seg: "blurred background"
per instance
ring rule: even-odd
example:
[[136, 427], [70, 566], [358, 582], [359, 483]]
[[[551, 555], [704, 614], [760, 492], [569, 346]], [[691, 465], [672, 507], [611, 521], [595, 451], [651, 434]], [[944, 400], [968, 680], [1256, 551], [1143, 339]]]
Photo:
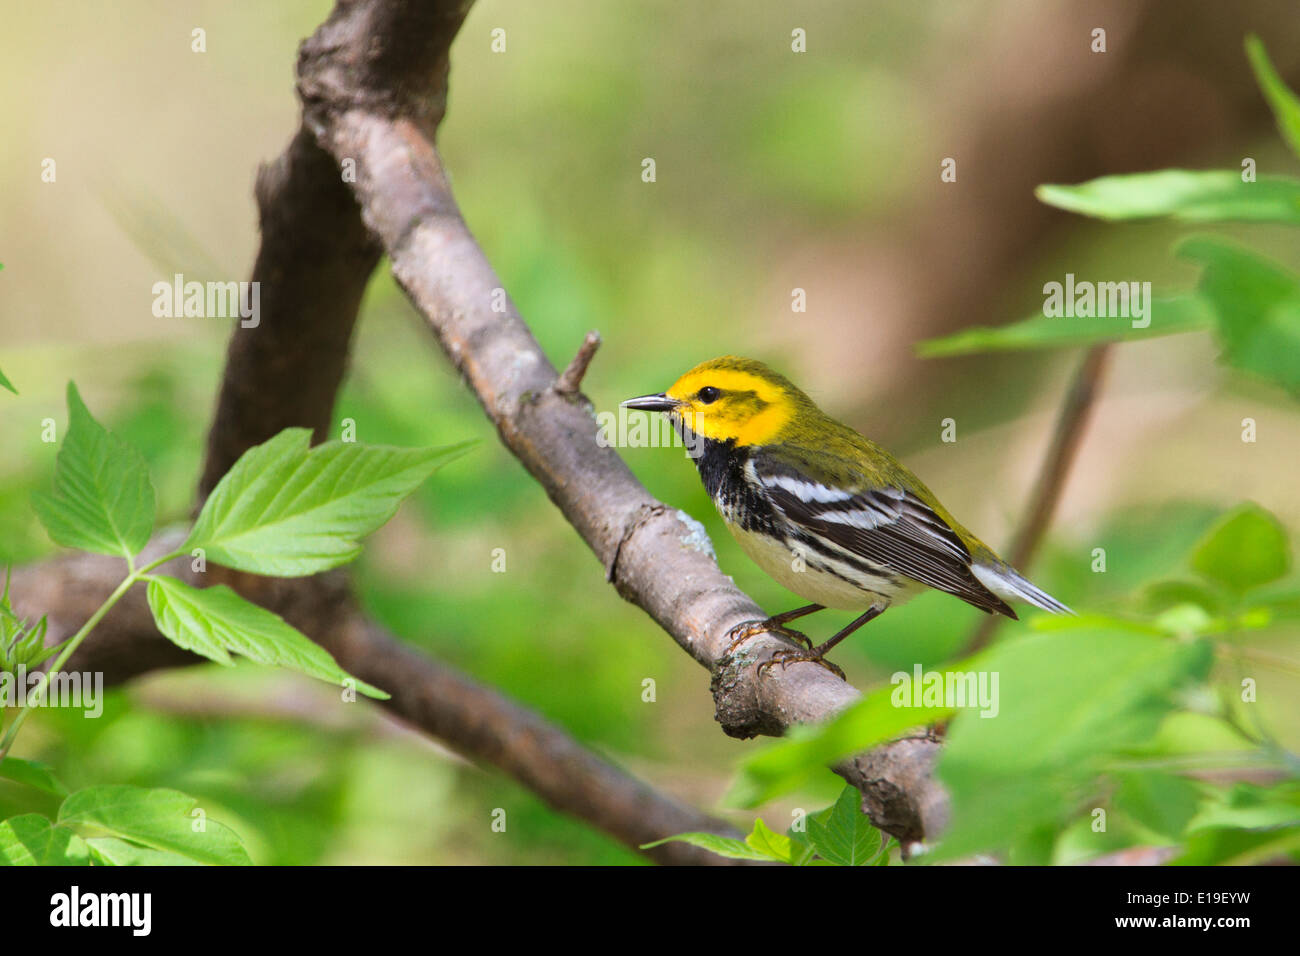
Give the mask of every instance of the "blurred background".
[[[898, 453], [979, 536], [1002, 548], [1016, 527], [1079, 351], [920, 361], [914, 344], [973, 324], [1002, 325], [1041, 309], [1043, 283], [1065, 277], [1153, 282], [1158, 294], [1191, 286], [1197, 270], [1168, 253], [1181, 228], [1163, 223], [1107, 226], [1046, 208], [1032, 197], [1035, 185], [1173, 166], [1295, 172], [1241, 52], [1244, 34], [1257, 31], [1292, 87], [1300, 85], [1300, 22], [1292, 2], [1168, 0], [949, 3], [933, 0], [786, 4], [480, 0], [453, 47], [449, 111], [439, 139], [464, 215], [553, 362], [563, 366], [591, 327], [605, 340], [584, 386], [599, 411], [667, 385], [695, 363], [726, 352], [766, 359], [832, 412]], [[167, 519], [188, 517], [230, 322], [152, 316], [152, 284], [182, 271], [188, 279], [246, 280], [259, 241], [252, 187], [257, 165], [278, 155], [299, 123], [292, 78], [297, 46], [328, 14], [330, 3], [52, 2], [6, 8], [0, 79], [11, 94], [0, 107], [0, 365], [22, 394], [0, 399], [0, 560], [23, 564], [53, 552], [28, 503], [49, 480], [56, 446], [40, 442], [41, 420], [64, 421], [63, 384], [74, 378], [92, 410], [146, 453]], [[439, 472], [371, 543], [356, 570], [368, 607], [397, 634], [519, 699], [661, 789], [715, 809], [738, 758], [758, 745], [727, 739], [714, 723], [707, 674], [604, 582], [602, 568], [509, 454], [383, 267], [368, 290], [339, 417], [355, 418], [359, 441], [412, 445], [483, 439], [476, 452]], [[70, 786], [112, 782], [181, 788], [240, 831], [258, 863], [608, 863], [640, 860], [605, 837], [551, 811], [509, 780], [477, 769], [370, 710], [340, 720], [328, 687], [248, 666], [155, 675], [114, 691], [99, 721], [50, 710], [28, 725], [20, 751], [53, 763]], [[1121, 345], [1033, 578], [1076, 608], [1112, 608], [1147, 580], [1169, 575], [1218, 512], [1251, 498], [1296, 527], [1300, 418], [1283, 393], [1222, 371], [1206, 334]], [[983, 615], [951, 599], [931, 594], [876, 622], [836, 652], [858, 687], [952, 656]], [[797, 603], [739, 554], [681, 451], [631, 448], [623, 454], [653, 494], [705, 521], [725, 571], [772, 613]], [[1268, 227], [1214, 227], [1297, 266], [1296, 233]], [[831, 802], [839, 785], [828, 773], [823, 786], [764, 810], [768, 820]], [[1275, 728], [1300, 727], [1300, 703], [1266, 703]], [[1242, 446], [1242, 418], [1256, 418], [1261, 441]], [[1107, 52], [1090, 53], [1092, 28], [1107, 29]], [[1274, 646], [1295, 658], [1296, 635], [1277, 633]], [[16, 795], [0, 783], [0, 816], [14, 811]], [[940, 162], [956, 159], [957, 182], [940, 182]], [[940, 442], [942, 419], [955, 419], [958, 441]], [[807, 53], [791, 52], [792, 29], [806, 30]], [[1096, 547], [1107, 549], [1107, 573], [1090, 571]], [[496, 807], [508, 810], [507, 833], [489, 827]], [[791, 312], [793, 289], [806, 290], [807, 312]], [[206, 53], [191, 52], [193, 29], [206, 30]], [[643, 158], [656, 160], [656, 182], [641, 181]], [[493, 29], [505, 29], [506, 52], [491, 52]], [[41, 181], [43, 159], [56, 160], [56, 182]], [[643, 679], [656, 680], [657, 701], [642, 702]], [[495, 548], [506, 549], [506, 573], [492, 573]], [[812, 633], [839, 625], [828, 612]]]

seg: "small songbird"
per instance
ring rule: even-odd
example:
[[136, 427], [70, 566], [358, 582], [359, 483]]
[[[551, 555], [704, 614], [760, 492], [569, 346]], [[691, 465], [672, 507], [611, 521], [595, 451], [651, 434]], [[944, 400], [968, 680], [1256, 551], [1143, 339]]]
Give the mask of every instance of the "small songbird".
[[[623, 407], [666, 413], [683, 438], [723, 519], [746, 553], [771, 577], [812, 604], [733, 628], [731, 650], [760, 632], [779, 633], [808, 647], [806, 651], [781, 651], [767, 664], [814, 660], [843, 677], [841, 669], [823, 658], [832, 647], [893, 604], [900, 603], [927, 587], [947, 592], [988, 613], [1018, 617], [1004, 599], [1019, 599], [1051, 612], [1069, 614], [1069, 608], [1029, 582], [953, 518], [927, 487], [882, 447], [822, 412], [804, 392], [760, 362], [726, 355], [694, 367], [665, 392], [624, 401]], [[819, 646], [787, 623], [825, 608], [863, 610], [862, 614]]]

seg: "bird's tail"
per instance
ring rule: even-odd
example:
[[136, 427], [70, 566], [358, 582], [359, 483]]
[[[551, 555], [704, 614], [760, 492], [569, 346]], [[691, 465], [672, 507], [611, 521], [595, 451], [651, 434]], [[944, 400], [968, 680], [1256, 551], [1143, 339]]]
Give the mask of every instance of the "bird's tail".
[[1053, 613], [1073, 615], [1074, 611], [1033, 584], [1008, 565], [977, 564], [972, 567], [972, 571], [984, 586], [1002, 598], [1023, 600], [1035, 606]]

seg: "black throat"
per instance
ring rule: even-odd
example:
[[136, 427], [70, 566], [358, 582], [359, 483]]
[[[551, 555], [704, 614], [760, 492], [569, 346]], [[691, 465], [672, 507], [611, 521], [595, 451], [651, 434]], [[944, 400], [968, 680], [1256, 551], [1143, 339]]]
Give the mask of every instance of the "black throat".
[[692, 448], [699, 448], [699, 453], [694, 458], [705, 488], [724, 518], [747, 531], [763, 531], [774, 534], [776, 525], [773, 507], [763, 492], [747, 480], [745, 470], [753, 452], [749, 447], [737, 447], [734, 439], [720, 441], [692, 435], [689, 440]]

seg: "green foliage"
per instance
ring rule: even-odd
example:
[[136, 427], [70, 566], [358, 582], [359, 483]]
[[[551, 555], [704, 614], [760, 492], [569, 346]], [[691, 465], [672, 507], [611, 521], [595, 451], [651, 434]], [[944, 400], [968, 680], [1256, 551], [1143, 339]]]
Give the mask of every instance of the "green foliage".
[[160, 631], [176, 644], [226, 666], [232, 666], [230, 652], [237, 653], [264, 665], [284, 667], [336, 684], [352, 681], [365, 695], [387, 700], [388, 694], [347, 675], [326, 651], [272, 612], [252, 604], [224, 585], [199, 589], [167, 576], [151, 576], [147, 590], [148, 602]]
[[769, 860], [797, 865], [802, 865], [810, 861], [813, 851], [807, 842], [797, 842], [790, 834], [779, 834], [769, 828], [761, 818], [757, 818], [745, 840], [747, 846]]
[[807, 824], [807, 843], [820, 858], [834, 865], [847, 866], [859, 866], [885, 861], [881, 854], [884, 844], [881, 833], [872, 826], [860, 809], [861, 795], [855, 787], [846, 786], [834, 806], [809, 817]]
[[82, 838], [67, 828], [53, 826], [49, 820], [37, 814], [22, 814], [0, 822], [0, 866], [30, 865], [47, 866], [87, 865], [89, 861], [89, 850]]
[[1245, 504], [1230, 512], [1200, 542], [1191, 556], [1191, 566], [1206, 578], [1237, 595], [1277, 580], [1287, 574], [1291, 563], [1290, 546], [1286, 531], [1273, 515], [1254, 504]]
[[[937, 772], [953, 799], [953, 820], [932, 860], [1003, 850], [1015, 863], [1069, 860], [1141, 843], [1180, 845], [1184, 865], [1300, 858], [1295, 779], [1271, 788], [1218, 788], [1178, 774], [1180, 765], [1264, 765], [1295, 778], [1300, 762], [1262, 727], [1252, 705], [1242, 712], [1232, 686], [1212, 688], [1210, 677], [1215, 643], [1235, 656], [1245, 648], [1238, 637], [1300, 612], [1300, 591], [1284, 582], [1292, 565], [1287, 530], [1266, 510], [1247, 502], [1226, 514], [1189, 546], [1182, 570], [1148, 582], [1131, 604], [1145, 610], [1144, 622], [1101, 614], [1040, 622], [1040, 634], [1006, 641], [978, 657], [978, 667], [1000, 673], [1003, 706], [993, 722], [964, 711], [955, 718]], [[1120, 323], [1039, 316], [999, 329], [971, 329], [921, 346], [924, 356], [1074, 346], [1209, 328], [1222, 346], [1222, 363], [1300, 395], [1300, 276], [1247, 248], [1213, 237], [1191, 237], [1177, 244], [1177, 256], [1202, 265], [1195, 293], [1155, 300], [1149, 329], [1129, 329]], [[1105, 177], [1076, 186], [1042, 186], [1037, 193], [1043, 202], [1106, 221], [1167, 218], [1179, 222], [1270, 222], [1300, 226], [1300, 178], [1268, 177], [1246, 182], [1240, 170], [1169, 171]], [[1257, 38], [1248, 38], [1247, 52], [1284, 137], [1300, 156], [1300, 100], [1280, 81]], [[1095, 826], [1103, 807], [1113, 814], [1112, 826]], [[1244, 730], [1245, 712], [1257, 730]], [[802, 746], [815, 753], [815, 736]]]
[[[899, 735], [904, 729], [954, 714], [936, 773], [952, 800], [952, 823], [923, 859], [938, 862], [985, 852], [1006, 852], [1013, 863], [1040, 863], [1151, 842], [1183, 846], [1189, 860], [1218, 862], [1300, 852], [1292, 782], [1255, 800], [1259, 815], [1226, 813], [1221, 807], [1246, 805], [1248, 797], [1184, 777], [1176, 771], [1189, 760], [1200, 766], [1234, 752], [1254, 766], [1288, 767], [1294, 776], [1297, 763], [1266, 736], [1242, 737], [1232, 708], [1216, 704], [1210, 684], [1216, 637], [1265, 625], [1294, 592], [1276, 587], [1291, 569], [1289, 537], [1274, 516], [1255, 504], [1245, 504], [1223, 515], [1189, 547], [1184, 564], [1196, 578], [1164, 578], [1144, 590], [1154, 616], [1146, 621], [1096, 613], [1033, 619], [1037, 632], [1010, 638], [937, 673], [996, 675], [996, 712], [956, 708], [953, 701], [917, 709], [898, 688], [881, 687], [823, 726], [799, 729], [745, 761], [729, 798], [748, 807], [781, 795], [825, 774], [826, 765]], [[1084, 840], [1093, 811], [1108, 806], [1115, 825]]]
[[952, 708], [902, 705], [897, 704], [898, 688], [884, 687], [865, 695], [861, 701], [820, 727], [795, 727], [783, 740], [768, 746], [742, 763], [740, 774], [728, 796], [728, 802], [735, 806], [752, 807], [796, 788], [840, 758], [897, 737], [907, 731], [951, 716]]
[[[232, 652], [263, 664], [290, 669], [379, 698], [389, 695], [346, 674], [326, 651], [271, 612], [250, 603], [225, 586], [198, 588], [151, 570], [200, 548], [206, 557], [253, 572], [303, 576], [355, 558], [361, 538], [387, 521], [407, 495], [440, 465], [463, 452], [464, 446], [442, 449], [377, 448], [336, 442], [309, 451], [310, 432], [292, 428], [244, 454], [209, 498], [190, 537], [182, 548], [137, 569], [133, 560], [148, 542], [154, 522], [154, 495], [145, 460], [133, 446], [105, 430], [86, 409], [74, 385], [68, 385], [69, 428], [59, 452], [53, 493], [35, 497], [35, 508], [55, 542], [127, 558], [127, 576], [74, 636], [56, 648], [44, 649], [45, 618], [30, 627], [11, 610], [8, 577], [0, 601], [0, 663], [4, 670], [36, 665], [55, 652], [59, 656], [26, 697], [26, 704], [0, 740], [0, 777], [49, 796], [64, 797], [68, 791], [44, 765], [8, 756], [14, 737], [57, 673], [110, 609], [138, 581], [148, 582], [148, 601], [159, 630], [177, 645], [229, 666]], [[252, 861], [233, 831], [208, 819], [194, 799], [176, 791], [118, 785], [87, 788], [65, 797], [54, 824], [39, 814], [16, 814], [0, 825], [0, 862], [15, 864], [120, 865], [199, 863], [246, 864]]]
[[67, 798], [59, 810], [57, 825], [91, 833], [104, 832], [120, 841], [214, 865], [247, 865], [252, 863], [237, 835], [221, 823], [208, 819], [194, 798], [173, 790], [140, 788], [127, 785], [103, 785], [80, 790]]
[[977, 713], [963, 712], [953, 722], [936, 772], [953, 799], [953, 819], [935, 858], [950, 859], [986, 850], [1021, 846], [1039, 830], [1060, 824], [1076, 793], [1084, 792], [1099, 772], [1125, 750], [1148, 742], [1175, 704], [1175, 691], [1206, 677], [1212, 657], [1208, 640], [1183, 641], [1116, 627], [1104, 630], [1086, 619], [1079, 625], [999, 643], [980, 665], [999, 676], [1001, 707], [995, 719], [985, 720]]
[[1262, 41], [1254, 34], [1247, 36], [1245, 45], [1248, 57], [1258, 83], [1274, 113], [1280, 133], [1296, 155], [1300, 158], [1300, 99], [1287, 87], [1270, 62]]
[[15, 395], [18, 394], [17, 390], [5, 375], [1, 369], [0, 371], [0, 386], [8, 390]]
[[86, 840], [94, 863], [101, 866], [193, 866], [202, 865], [202, 861], [170, 851], [154, 849], [113, 837], [100, 837]]
[[704, 832], [691, 832], [677, 835], [642, 845], [641, 849], [650, 849], [669, 842], [682, 842], [701, 848], [730, 859], [759, 860], [769, 860], [776, 859], [768, 851], [750, 846], [748, 842]]
[[469, 444], [423, 450], [376, 447], [333, 441], [309, 449], [310, 430], [291, 428], [245, 453], [212, 491], [181, 551], [203, 548], [209, 560], [248, 572], [287, 577], [310, 575], [352, 561], [360, 551], [359, 539], [389, 521], [402, 500], [439, 467], [467, 451]]
[[1065, 318], [1038, 314], [1016, 323], [996, 328], [978, 326], [965, 329], [948, 336], [918, 343], [917, 354], [927, 358], [949, 357], [987, 352], [1016, 351], [1094, 345], [1109, 342], [1124, 342], [1211, 329], [1213, 325], [1212, 314], [1201, 300], [1192, 295], [1156, 299], [1151, 304], [1150, 323], [1145, 327], [1133, 327], [1130, 322], [1121, 318]]
[[1265, 176], [1251, 182], [1243, 181], [1241, 171], [1225, 170], [1198, 171], [1169, 169], [1147, 173], [1106, 176], [1078, 185], [1041, 185], [1035, 193], [1046, 205], [1112, 222], [1166, 217], [1181, 222], [1202, 223], [1235, 221], [1300, 225], [1300, 181], [1289, 177]]
[[1293, 779], [1271, 789], [1248, 784], [1238, 784], [1201, 807], [1188, 825], [1185, 851], [1173, 861], [1177, 865], [1241, 865], [1285, 858], [1300, 859], [1300, 786]]
[[61, 798], [68, 796], [68, 790], [56, 777], [52, 768], [41, 762], [8, 756], [0, 764], [0, 777], [44, 792]]
[[1290, 271], [1239, 245], [1208, 237], [1192, 237], [1179, 244], [1175, 250], [1180, 256], [1205, 264], [1198, 286], [1199, 294], [1212, 308], [1216, 317], [1216, 331], [1223, 348], [1223, 360], [1231, 366], [1282, 386], [1295, 397], [1300, 397], [1300, 364], [1294, 360], [1300, 348], [1300, 278]]
[[20, 814], [0, 823], [0, 865], [87, 865], [92, 861], [98, 865], [175, 865], [179, 864], [248, 865], [252, 862], [236, 833], [224, 825], [208, 819], [194, 798], [173, 790], [116, 785], [91, 787], [69, 795], [62, 803], [55, 823], [40, 814]]
[[[977, 328], [920, 344], [918, 352], [925, 357], [951, 356], [988, 351], [1038, 349], [1124, 341], [1212, 328], [1222, 348], [1222, 359], [1229, 366], [1274, 383], [1300, 398], [1300, 365], [1293, 359], [1300, 347], [1300, 277], [1244, 247], [1209, 237], [1192, 237], [1175, 247], [1179, 256], [1204, 264], [1196, 293], [1154, 300], [1149, 328], [1135, 329], [1116, 319], [1070, 319], [1041, 315], [997, 329]], [[1160, 170], [1155, 172], [1104, 177], [1078, 185], [1042, 185], [1036, 192], [1041, 201], [1062, 209], [1110, 221], [1161, 218], [1182, 222], [1211, 223], [1240, 221], [1300, 226], [1300, 178], [1269, 176], [1246, 182], [1241, 171]], [[1246, 46], [1253, 68], [1289, 145], [1300, 154], [1300, 100], [1280, 81], [1257, 37], [1249, 37]]]
[[1120, 770], [1112, 774], [1115, 784], [1111, 802], [1116, 811], [1144, 829], [1153, 843], [1162, 844], [1177, 843], [1192, 821], [1203, 801], [1212, 794], [1212, 789], [1196, 781], [1157, 769]]
[[47, 620], [44, 616], [32, 626], [15, 614], [10, 599], [10, 577], [7, 569], [4, 588], [0, 595], [0, 673], [15, 673], [21, 668], [34, 672], [44, 660], [58, 652], [58, 646], [45, 647]]
[[807, 817], [801, 826], [793, 826], [783, 835], [771, 830], [761, 818], [755, 820], [752, 830], [743, 841], [708, 833], [695, 832], [677, 835], [644, 845], [643, 850], [670, 842], [684, 842], [728, 858], [783, 863], [794, 865], [830, 865], [843, 866], [888, 865], [890, 857], [889, 852], [894, 843], [883, 839], [881, 833], [872, 826], [860, 809], [861, 795], [855, 787], [845, 786], [835, 804]]
[[69, 426], [59, 450], [53, 492], [34, 495], [34, 508], [53, 540], [62, 545], [103, 554], [132, 558], [147, 544], [154, 522], [154, 492], [145, 462], [136, 449], [103, 428], [88, 412], [73, 383], [68, 384]]
[[[309, 450], [310, 430], [291, 428], [244, 453], [208, 498], [187, 541], [175, 552], [153, 562], [150, 568], [198, 548], [207, 558], [249, 572], [287, 576], [313, 574], [353, 559], [360, 550], [359, 539], [389, 520], [402, 500], [438, 467], [463, 453], [467, 447], [404, 449], [331, 442]], [[132, 559], [147, 543], [153, 522], [153, 492], [144, 460], [133, 447], [112, 435], [90, 416], [72, 383], [67, 390], [71, 424], [59, 454], [54, 494], [37, 498], [38, 511], [55, 541]], [[386, 693], [346, 675], [327, 652], [270, 611], [254, 606], [224, 586], [199, 590], [171, 577], [147, 574], [148, 568], [132, 572], [102, 613], [137, 579], [148, 580], [148, 601], [160, 631], [178, 645], [229, 666], [232, 651], [264, 664], [290, 668], [333, 683], [351, 682], [368, 696], [384, 698]], [[6, 592], [0, 614], [0, 654], [49, 655], [33, 635], [10, 638]], [[43, 640], [44, 621], [31, 630]], [[72, 644], [85, 638], [85, 628]]]

